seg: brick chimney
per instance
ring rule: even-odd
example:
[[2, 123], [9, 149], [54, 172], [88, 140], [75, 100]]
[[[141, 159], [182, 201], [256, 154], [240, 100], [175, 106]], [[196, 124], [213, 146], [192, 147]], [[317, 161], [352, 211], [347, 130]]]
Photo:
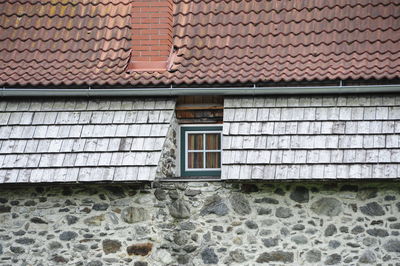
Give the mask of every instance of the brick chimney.
[[169, 57], [171, 53], [172, 43], [173, 5], [173, 0], [131, 0], [132, 45], [131, 58], [128, 70], [139, 71], [163, 71], [167, 70]]

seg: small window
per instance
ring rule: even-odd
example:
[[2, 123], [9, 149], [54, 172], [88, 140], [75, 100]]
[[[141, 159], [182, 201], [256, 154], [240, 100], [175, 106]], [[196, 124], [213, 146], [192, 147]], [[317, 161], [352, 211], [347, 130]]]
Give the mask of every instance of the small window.
[[222, 151], [221, 153], [222, 127], [220, 126], [190, 126], [186, 127], [181, 127], [181, 176], [219, 176], [221, 173], [221, 159]]

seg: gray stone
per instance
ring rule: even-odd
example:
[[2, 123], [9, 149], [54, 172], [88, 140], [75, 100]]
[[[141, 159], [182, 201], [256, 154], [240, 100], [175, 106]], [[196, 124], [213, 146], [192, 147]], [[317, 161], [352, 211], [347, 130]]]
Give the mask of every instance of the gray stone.
[[375, 238], [370, 237], [366, 237], [363, 239], [363, 243], [364, 245], [369, 247], [370, 246], [377, 244], [377, 239]]
[[155, 196], [157, 200], [161, 201], [166, 200], [167, 195], [165, 191], [163, 189], [159, 188], [157, 188], [154, 193]]
[[286, 236], [288, 236], [290, 233], [289, 229], [285, 227], [282, 227], [280, 231], [281, 235]]
[[376, 256], [374, 252], [370, 250], [366, 250], [360, 257], [359, 262], [365, 264], [371, 264], [376, 262]]
[[201, 253], [201, 257], [204, 264], [218, 264], [219, 260], [218, 257], [214, 251], [214, 249], [212, 248], [208, 248], [207, 246]]
[[265, 252], [260, 255], [259, 256], [256, 261], [258, 263], [281, 262], [286, 263], [293, 263], [294, 259], [294, 255], [292, 252], [280, 251], [273, 251], [271, 252]]
[[356, 248], [360, 247], [360, 244], [356, 243], [354, 243], [348, 242], [350, 243], [346, 243], [346, 245], [352, 247], [352, 248]]
[[272, 231], [267, 229], [261, 229], [259, 233], [261, 236], [265, 236], [273, 234], [272, 233]]
[[238, 263], [242, 263], [246, 261], [246, 259], [244, 254], [241, 249], [238, 249], [231, 251], [229, 254], [233, 261], [237, 262]]
[[389, 252], [393, 252], [400, 253], [400, 240], [398, 239], [390, 239], [383, 245], [384, 249]]
[[180, 265], [184, 265], [188, 264], [190, 260], [190, 256], [185, 254], [186, 255], [179, 255], [177, 259], [178, 264]]
[[281, 218], [288, 218], [292, 216], [293, 216], [292, 212], [290, 208], [282, 207], [278, 207], [276, 210], [275, 215], [276, 217]]
[[394, 224], [390, 224], [390, 228], [393, 229], [400, 230], [400, 223], [392, 223]]
[[187, 234], [183, 232], [179, 231], [181, 232], [175, 232], [173, 236], [173, 239], [174, 243], [180, 246], [182, 246], [186, 244], [187, 244], [188, 240], [189, 240]]
[[238, 214], [241, 215], [247, 215], [251, 213], [251, 208], [249, 202], [243, 194], [237, 193], [233, 193], [230, 197], [229, 199], [233, 210]]
[[222, 216], [228, 214], [229, 210], [223, 199], [218, 195], [213, 195], [211, 196], [206, 198], [204, 204], [203, 208], [200, 211], [200, 215], [217, 214], [215, 215]]
[[301, 231], [305, 229], [305, 226], [302, 224], [297, 224], [293, 226], [292, 229], [293, 230], [297, 231]]
[[171, 199], [173, 200], [177, 200], [179, 197], [179, 192], [178, 194], [177, 190], [170, 190], [168, 194]]
[[185, 252], [190, 253], [196, 250], [198, 247], [194, 245], [189, 245], [191, 244], [184, 246], [183, 249]]
[[76, 223], [79, 219], [78, 217], [71, 215], [66, 215], [66, 218], [65, 216], [68, 225], [71, 225]]
[[104, 253], [107, 255], [108, 254], [115, 253], [119, 251], [122, 245], [120, 241], [117, 240], [105, 239], [102, 243]]
[[136, 261], [134, 264], [134, 266], [148, 266], [148, 263], [146, 262], [140, 261]]
[[359, 190], [357, 194], [357, 198], [363, 201], [368, 199], [375, 198], [377, 195], [378, 190], [375, 188], [363, 188]]
[[262, 239], [262, 241], [265, 247], [268, 247], [266, 248], [277, 246], [279, 242], [279, 238], [277, 237], [272, 238]]
[[328, 246], [333, 249], [335, 249], [341, 245], [341, 243], [339, 241], [335, 240], [331, 240], [330, 242], [329, 240]]
[[179, 219], [185, 219], [190, 217], [190, 208], [187, 202], [181, 199], [179, 199], [175, 201], [169, 206], [169, 212], [172, 217]]
[[258, 208], [257, 210], [257, 214], [260, 215], [270, 215], [272, 212], [272, 210], [268, 208], [260, 207], [262, 208]]
[[104, 211], [108, 209], [109, 205], [110, 204], [104, 203], [97, 203], [93, 205], [92, 209], [98, 211]]
[[89, 262], [86, 266], [102, 266], [103, 264], [101, 261], [97, 260]]
[[88, 225], [89, 226], [100, 226], [103, 220], [104, 222], [105, 218], [104, 214], [102, 214], [100, 215], [94, 216], [87, 218], [84, 220], [84, 224]]
[[389, 236], [389, 232], [388, 234], [387, 230], [375, 228], [373, 229], [368, 229], [366, 232], [370, 235], [376, 237], [385, 237]]
[[51, 261], [53, 261], [57, 263], [64, 264], [64, 265], [68, 263], [69, 260], [66, 258], [62, 256], [58, 255], [54, 255], [51, 259]]
[[292, 241], [296, 243], [298, 245], [300, 245], [307, 244], [308, 240], [307, 237], [306, 237], [303, 235], [296, 235], [292, 237], [291, 240]]
[[182, 222], [180, 223], [180, 227], [183, 231], [184, 230], [190, 231], [195, 229], [196, 228], [194, 224], [191, 222]]
[[337, 233], [337, 229], [335, 225], [333, 224], [331, 224], [326, 227], [328, 228], [326, 228], [324, 233], [325, 237], [333, 236], [333, 235]]
[[66, 231], [62, 233], [61, 233], [59, 237], [60, 240], [65, 241], [69, 241], [74, 239], [79, 235], [75, 232], [71, 231]]
[[24, 205], [25, 206], [29, 207], [34, 206], [38, 205], [37, 204], [34, 200], [29, 200], [25, 202]]
[[247, 220], [245, 223], [246, 226], [250, 229], [258, 229], [258, 227], [257, 223], [253, 222], [255, 221]]
[[291, 199], [296, 202], [301, 203], [307, 203], [309, 200], [309, 191], [306, 187], [300, 186], [296, 186], [296, 188], [292, 192], [290, 195], [290, 199]]
[[246, 193], [251, 193], [258, 192], [259, 190], [258, 186], [256, 184], [252, 184], [246, 183], [248, 184], [242, 184], [241, 187], [241, 192]]
[[332, 217], [335, 216], [339, 215], [342, 211], [342, 203], [338, 200], [334, 198], [328, 197], [324, 197], [314, 202], [311, 206], [311, 210], [315, 213], [319, 215], [323, 215]]
[[0, 245], [0, 255], [4, 254], [3, 253], [3, 248], [1, 244]]
[[185, 196], [192, 197], [196, 196], [201, 194], [201, 191], [199, 190], [193, 190], [189, 189], [185, 191]]
[[351, 231], [352, 234], [359, 234], [364, 232], [365, 231], [364, 227], [363, 227], [359, 225], [355, 226]]
[[341, 255], [334, 253], [336, 254], [332, 254], [326, 257], [328, 258], [325, 260], [325, 264], [328, 265], [334, 265], [340, 263], [342, 259], [341, 256]]
[[285, 191], [281, 188], [278, 188], [273, 192], [278, 195], [283, 196], [285, 195]]
[[361, 206], [360, 209], [361, 212], [366, 215], [373, 216], [383, 216], [385, 213], [381, 205], [380, 205], [376, 202], [372, 202], [365, 205], [366, 206]]
[[211, 240], [211, 236], [210, 232], [206, 232], [208, 233], [203, 234], [203, 239], [208, 242]]
[[[25, 249], [21, 247], [17, 246], [11, 246], [10, 249], [13, 253], [17, 254], [21, 254], [25, 253]], [[1, 250], [0, 253], [1, 255]]]
[[121, 217], [124, 222], [131, 224], [140, 222], [145, 221], [149, 219], [149, 215], [146, 209], [145, 208], [137, 207], [127, 207], [122, 210]]
[[223, 226], [213, 226], [212, 229], [212, 231], [219, 232], [223, 233], [224, 231]]
[[37, 224], [49, 224], [41, 218], [37, 217], [34, 217], [30, 219], [31, 222]]
[[384, 197], [384, 200], [387, 201], [392, 201], [396, 200], [396, 196], [392, 195], [388, 195]]
[[87, 245], [81, 244], [77, 244], [75, 245], [74, 246], [74, 250], [77, 251], [81, 251], [79, 252], [83, 251], [86, 251], [88, 249]]
[[12, 233], [16, 236], [22, 236], [26, 234], [27, 233], [23, 230], [19, 230], [15, 232]]
[[275, 199], [266, 197], [262, 198], [259, 198], [254, 200], [255, 203], [259, 203], [272, 204], [276, 205], [279, 204], [279, 201]]
[[119, 224], [119, 219], [116, 214], [112, 212], [109, 212], [108, 211], [107, 216], [111, 222], [115, 225]]
[[135, 234], [142, 237], [147, 235], [150, 234], [151, 230], [147, 226], [143, 225], [135, 225], [134, 230], [135, 230]]
[[8, 206], [1, 205], [0, 208], [0, 214], [3, 213], [7, 213], [11, 212], [11, 208], [12, 207]]
[[31, 245], [35, 243], [35, 240], [31, 238], [29, 238], [23, 237], [25, 238], [20, 238], [15, 240], [16, 243], [24, 245]]
[[307, 262], [310, 263], [316, 263], [321, 261], [321, 251], [317, 250], [318, 249], [313, 249], [308, 251], [305, 256]]
[[49, 245], [49, 249], [52, 250], [58, 249], [62, 248], [62, 244], [58, 242], [54, 241], [52, 242], [50, 242]]

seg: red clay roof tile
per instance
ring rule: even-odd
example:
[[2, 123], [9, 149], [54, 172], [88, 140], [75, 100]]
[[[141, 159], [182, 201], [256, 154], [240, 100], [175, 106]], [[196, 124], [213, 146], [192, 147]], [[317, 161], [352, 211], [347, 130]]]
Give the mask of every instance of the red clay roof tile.
[[268, 1], [246, 0], [175, 0], [174, 13], [174, 45], [178, 50], [170, 72], [126, 72], [131, 52], [131, 29], [130, 0], [115, 0], [80, 1], [22, 0], [14, 1], [0, 0], [0, 85], [5, 86], [95, 85], [128, 85], [137, 86], [174, 84], [179, 85], [274, 82], [350, 79], [400, 79], [400, 2], [393, 0], [348, 1], [342, 0], [322, 0], [308, 1], [296, 0]]

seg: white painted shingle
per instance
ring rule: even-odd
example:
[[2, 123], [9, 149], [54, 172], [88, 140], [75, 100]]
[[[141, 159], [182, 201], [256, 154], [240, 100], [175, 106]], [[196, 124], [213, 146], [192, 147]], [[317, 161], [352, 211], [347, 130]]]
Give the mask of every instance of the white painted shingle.
[[[225, 179], [231, 179], [244, 178], [246, 166], [251, 166], [252, 175], [256, 175], [258, 180], [263, 170], [263, 177], [267, 178], [266, 174], [268, 165], [273, 164], [275, 170], [273, 174], [269, 174], [268, 179], [280, 179], [289, 178], [288, 174], [301, 179], [324, 178], [332, 179], [337, 178], [372, 178], [372, 165], [379, 163], [384, 163], [388, 165], [386, 172], [384, 167], [382, 176], [394, 176], [399, 162], [400, 151], [386, 148], [400, 148], [400, 141], [399, 137], [400, 129], [400, 113], [399, 100], [395, 97], [385, 97], [390, 103], [384, 103], [383, 97], [370, 95], [360, 96], [334, 96], [264, 97], [244, 98], [240, 101], [235, 100], [241, 97], [227, 99], [230, 106], [236, 109], [228, 109], [225, 121], [224, 138], [223, 143], [224, 155], [222, 171]], [[261, 159], [261, 153], [269, 154], [269, 161]], [[251, 114], [257, 113], [257, 119], [253, 120]], [[234, 172], [241, 171], [240, 177]]]

